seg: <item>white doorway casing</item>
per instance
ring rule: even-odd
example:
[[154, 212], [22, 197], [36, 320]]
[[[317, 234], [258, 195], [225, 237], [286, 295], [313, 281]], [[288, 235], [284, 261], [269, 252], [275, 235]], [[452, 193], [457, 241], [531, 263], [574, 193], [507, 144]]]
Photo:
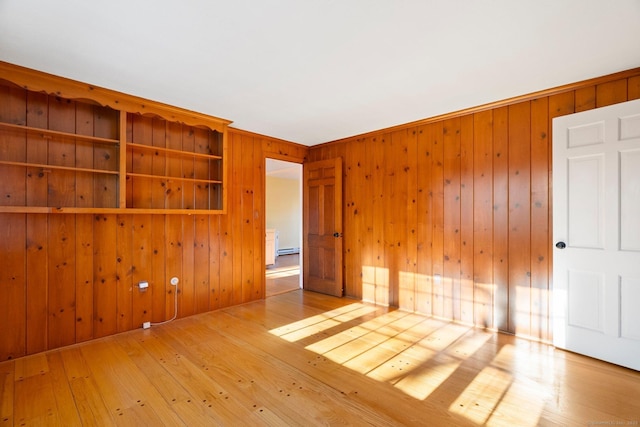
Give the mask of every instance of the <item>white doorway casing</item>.
[[553, 289], [554, 311], [554, 346], [634, 369], [640, 371], [640, 100], [637, 100], [553, 119], [553, 224], [554, 248]]
[[[302, 164], [278, 159], [265, 158], [265, 223], [266, 229], [274, 231], [278, 241], [277, 254], [298, 254], [300, 269], [302, 269]], [[299, 274], [298, 288], [302, 288], [302, 274]]]

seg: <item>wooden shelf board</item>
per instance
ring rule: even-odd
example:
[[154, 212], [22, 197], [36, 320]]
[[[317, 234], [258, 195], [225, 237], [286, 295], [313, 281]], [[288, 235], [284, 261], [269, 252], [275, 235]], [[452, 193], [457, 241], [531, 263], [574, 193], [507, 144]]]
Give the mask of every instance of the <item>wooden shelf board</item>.
[[25, 131], [30, 134], [39, 135], [44, 140], [48, 140], [54, 137], [78, 140], [82, 140], [90, 142], [114, 145], [118, 145], [120, 141], [116, 139], [112, 139], [65, 132], [39, 128], [32, 127], [24, 125], [20, 125], [0, 122], [0, 128], [17, 131]]
[[192, 178], [180, 177], [167, 176], [155, 175], [144, 174], [132, 173], [126, 173], [127, 177], [135, 177], [151, 179], [163, 179], [169, 181], [175, 180], [177, 181], [196, 182], [212, 184], [222, 184], [222, 181], [218, 180], [209, 180]]
[[103, 170], [99, 169], [83, 168], [67, 166], [62, 166], [43, 164], [32, 163], [22, 162], [4, 161], [0, 160], [0, 165], [4, 165], [24, 167], [37, 168], [45, 170], [50, 169], [59, 170], [63, 170], [79, 172], [91, 173], [113, 175], [119, 175], [119, 171]]
[[222, 156], [210, 154], [202, 153], [190, 152], [179, 150], [166, 148], [135, 143], [127, 142], [127, 147], [132, 147], [130, 148], [150, 151], [163, 152], [169, 154], [177, 155], [185, 157], [203, 158], [211, 160], [221, 160]]

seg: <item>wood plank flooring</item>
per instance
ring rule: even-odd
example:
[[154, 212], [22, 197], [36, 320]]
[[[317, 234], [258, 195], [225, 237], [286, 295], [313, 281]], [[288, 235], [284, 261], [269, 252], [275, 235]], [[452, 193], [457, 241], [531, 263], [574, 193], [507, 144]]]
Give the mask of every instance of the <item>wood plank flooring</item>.
[[292, 254], [288, 255], [281, 255], [276, 257], [275, 264], [267, 266], [265, 277], [266, 296], [268, 297], [295, 290], [300, 289], [300, 269], [299, 254]]
[[163, 426], [255, 425], [355, 425], [393, 426], [406, 425], [460, 426], [489, 425], [520, 426], [551, 425], [637, 425], [640, 418], [640, 373], [525, 340], [413, 314], [298, 290], [240, 306], [194, 316], [146, 330], [136, 330], [102, 339], [0, 363], [0, 427], [36, 425]]

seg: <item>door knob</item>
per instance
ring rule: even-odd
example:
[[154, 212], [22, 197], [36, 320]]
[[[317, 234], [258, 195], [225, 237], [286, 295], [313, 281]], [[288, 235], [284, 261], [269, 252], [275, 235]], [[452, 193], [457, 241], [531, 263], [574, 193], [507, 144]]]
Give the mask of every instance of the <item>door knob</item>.
[[555, 246], [559, 249], [563, 249], [567, 247], [566, 246], [565, 242], [561, 241], [560, 241], [558, 242], [557, 242]]

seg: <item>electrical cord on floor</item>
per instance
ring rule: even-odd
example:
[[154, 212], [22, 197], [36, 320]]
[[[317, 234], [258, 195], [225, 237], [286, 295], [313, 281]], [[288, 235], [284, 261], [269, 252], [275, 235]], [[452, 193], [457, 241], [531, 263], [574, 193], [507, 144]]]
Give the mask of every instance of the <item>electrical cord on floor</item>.
[[179, 279], [176, 277], [172, 277], [170, 284], [175, 287], [174, 296], [174, 314], [172, 318], [161, 322], [154, 323], [150, 323], [151, 326], [156, 326], [165, 324], [170, 322], [176, 319], [177, 315], [178, 307], [178, 287]]

